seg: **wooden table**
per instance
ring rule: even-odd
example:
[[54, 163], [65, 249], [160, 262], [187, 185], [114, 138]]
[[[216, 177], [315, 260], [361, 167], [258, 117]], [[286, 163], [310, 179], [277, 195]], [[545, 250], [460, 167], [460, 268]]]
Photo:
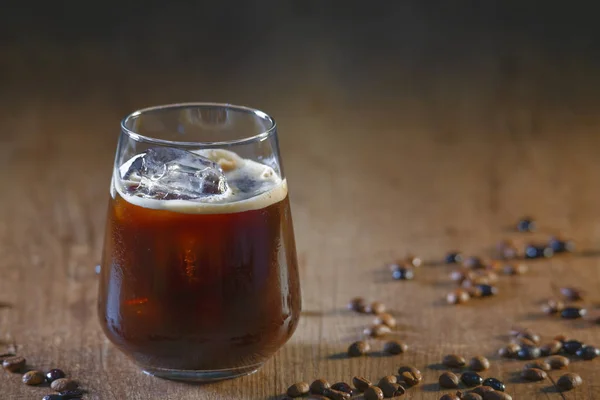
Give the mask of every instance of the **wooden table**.
[[[376, 379], [410, 363], [423, 371], [425, 383], [409, 391], [405, 399], [439, 399], [437, 362], [447, 353], [491, 356], [492, 368], [483, 374], [504, 380], [514, 399], [600, 399], [600, 361], [574, 362], [569, 369], [582, 374], [584, 386], [561, 396], [549, 382], [524, 383], [514, 376], [523, 362], [500, 360], [495, 355], [513, 324], [538, 330], [547, 339], [560, 332], [600, 346], [600, 328], [589, 323], [546, 317], [539, 310], [539, 300], [552, 295], [552, 285], [574, 285], [590, 291], [586, 304], [593, 309], [599, 300], [600, 186], [600, 75], [593, 51], [594, 35], [585, 12], [551, 10], [541, 16], [533, 9], [433, 9], [410, 3], [370, 8], [359, 18], [332, 23], [335, 10], [321, 9], [318, 1], [299, 8], [283, 5], [264, 11], [272, 26], [253, 30], [243, 24], [242, 33], [206, 40], [202, 36], [216, 26], [194, 25], [199, 34], [188, 35], [193, 18], [181, 8], [154, 11], [132, 28], [123, 20], [111, 34], [87, 33], [70, 41], [46, 38], [43, 30], [4, 43], [0, 65], [0, 159], [2, 190], [0, 201], [0, 339], [6, 344], [14, 342], [33, 368], [62, 367], [89, 391], [88, 399], [275, 399], [297, 380], [349, 380], [356, 374]], [[282, 151], [290, 186], [301, 272], [304, 312], [296, 333], [286, 346], [255, 375], [205, 386], [176, 383], [145, 376], [108, 342], [100, 330], [96, 314], [97, 277], [94, 268], [100, 257], [110, 176], [121, 116], [146, 105], [191, 100], [227, 101], [260, 107], [278, 119]], [[451, 268], [438, 263], [449, 249], [486, 256], [497, 241], [507, 237], [523, 244], [556, 233], [574, 239], [582, 253], [530, 263], [530, 272], [522, 277], [501, 277], [499, 296], [454, 307], [444, 303], [445, 294], [454, 287], [447, 276]], [[348, 312], [344, 306], [353, 295], [384, 301], [401, 323], [396, 334], [411, 346], [403, 356], [348, 359], [342, 355], [373, 318]], [[383, 263], [411, 252], [433, 263], [418, 270], [414, 282], [393, 282]], [[18, 376], [0, 372], [1, 399], [39, 399], [50, 389], [25, 387]], [[541, 226], [537, 234], [520, 234], [507, 230], [523, 215], [533, 215]], [[179, 15], [183, 22], [163, 24], [163, 15]], [[339, 11], [347, 17], [361, 10], [354, 5]]]

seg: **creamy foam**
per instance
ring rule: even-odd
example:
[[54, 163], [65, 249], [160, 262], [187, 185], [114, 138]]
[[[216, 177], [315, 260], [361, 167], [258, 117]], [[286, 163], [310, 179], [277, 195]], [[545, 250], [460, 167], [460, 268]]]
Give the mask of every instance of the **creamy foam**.
[[[165, 210], [183, 213], [209, 214], [230, 213], [261, 209], [284, 199], [287, 195], [287, 182], [278, 175], [271, 167], [252, 160], [243, 158], [231, 151], [220, 149], [191, 151], [219, 164], [228, 182], [229, 188], [224, 194], [204, 197], [198, 200], [184, 200], [176, 199], [172, 200], [156, 199], [128, 193], [124, 186], [135, 185], [140, 182], [133, 177], [126, 180], [112, 178], [111, 186], [111, 194], [114, 199], [117, 191], [122, 198], [130, 203], [141, 207]], [[133, 162], [144, 154], [138, 154], [122, 164], [118, 171], [121, 177], [125, 176]], [[250, 193], [245, 187], [250, 183], [257, 186]]]

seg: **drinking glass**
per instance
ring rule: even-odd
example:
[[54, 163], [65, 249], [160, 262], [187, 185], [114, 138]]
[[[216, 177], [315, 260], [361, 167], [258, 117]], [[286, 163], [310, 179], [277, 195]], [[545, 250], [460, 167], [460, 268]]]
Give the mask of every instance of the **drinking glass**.
[[259, 110], [227, 104], [186, 103], [153, 107], [133, 112], [122, 121], [112, 177], [99, 287], [98, 307], [101, 326], [111, 342], [150, 375], [176, 380], [207, 381], [226, 379], [254, 372], [290, 338], [297, 325], [301, 304], [296, 250], [286, 181], [279, 152], [275, 120]]

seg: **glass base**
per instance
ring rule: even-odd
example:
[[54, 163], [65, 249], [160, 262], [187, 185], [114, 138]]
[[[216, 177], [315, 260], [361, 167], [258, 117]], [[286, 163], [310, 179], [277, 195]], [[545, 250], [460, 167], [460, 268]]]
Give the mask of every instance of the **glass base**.
[[164, 379], [191, 382], [211, 382], [235, 378], [255, 373], [264, 364], [261, 363], [243, 367], [227, 369], [213, 370], [184, 370], [157, 368], [140, 365], [143, 372], [148, 375]]

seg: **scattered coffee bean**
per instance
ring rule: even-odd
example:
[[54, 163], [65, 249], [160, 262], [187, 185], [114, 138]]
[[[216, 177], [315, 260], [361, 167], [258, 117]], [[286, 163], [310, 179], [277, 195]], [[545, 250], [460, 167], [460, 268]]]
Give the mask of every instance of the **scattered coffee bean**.
[[517, 226], [517, 230], [521, 232], [532, 232], [536, 230], [536, 224], [534, 220], [528, 217], [525, 217], [518, 221]]
[[477, 286], [473, 286], [465, 289], [471, 298], [481, 298], [483, 295], [483, 293], [480, 287]]
[[[411, 381], [412, 382], [416, 381], [415, 385], [423, 380], [421, 372], [417, 369], [411, 366], [403, 366], [398, 369], [398, 374], [402, 380], [403, 379], [409, 385]], [[410, 382], [406, 381], [407, 378]]]
[[442, 364], [450, 368], [460, 368], [466, 365], [466, 361], [465, 358], [459, 355], [455, 354], [450, 354], [445, 356], [444, 356], [442, 360]]
[[404, 383], [405, 382], [407, 386], [413, 386], [419, 384], [422, 378], [409, 371], [405, 371], [400, 374], [400, 377]]
[[482, 400], [483, 398], [479, 394], [471, 392], [467, 392], [469, 393], [465, 393], [462, 397], [461, 400]]
[[541, 342], [541, 339], [539, 335], [529, 329], [526, 329], [522, 331], [517, 335], [517, 339], [523, 338], [529, 340], [537, 345]]
[[394, 384], [395, 391], [391, 393], [391, 397], [396, 397], [403, 396], [406, 392], [406, 390], [402, 385], [398, 384]]
[[445, 262], [448, 264], [454, 264], [462, 262], [462, 254], [458, 252], [451, 252], [446, 255]]
[[529, 339], [524, 337], [518, 337], [512, 340], [514, 341], [514, 342], [519, 344], [522, 347], [536, 347], [536, 343]]
[[468, 387], [472, 387], [481, 385], [483, 381], [483, 379], [478, 373], [471, 371], [467, 371], [462, 374], [460, 379], [462, 383], [466, 385]]
[[454, 394], [445, 394], [439, 398], [441, 399], [439, 400], [461, 400], [462, 395], [461, 397], [460, 397]]
[[363, 392], [369, 387], [372, 385], [371, 381], [363, 377], [358, 376], [354, 376], [356, 377], [353, 377], [352, 382], [354, 386], [359, 392]]
[[529, 369], [533, 368], [540, 369], [544, 371], [549, 371], [553, 368], [551, 368], [550, 364], [543, 360], [535, 360], [524, 365], [524, 369]]
[[562, 287], [558, 289], [562, 295], [562, 296], [571, 301], [578, 301], [583, 299], [583, 291], [580, 289], [572, 287]]
[[[481, 395], [479, 396], [485, 397], [485, 395], [487, 392], [491, 392], [495, 390], [494, 389], [488, 385], [484, 385], [486, 386], [480, 386], [473, 388], [475, 389], [470, 390], [471, 393], [475, 393]], [[487, 378], [490, 379], [494, 379], [492, 378]]]
[[[488, 378], [483, 381], [482, 385], [484, 385], [481, 387], [488, 387], [493, 390], [504, 392], [505, 390], [505, 384], [501, 381], [495, 378]], [[488, 391], [490, 390], [485, 390]]]
[[350, 399], [351, 395], [347, 393], [329, 388], [324, 390], [323, 395], [329, 399], [334, 400], [343, 400]]
[[476, 285], [481, 290], [483, 298], [484, 297], [486, 297], [495, 295], [499, 292], [498, 291], [497, 287], [487, 284]]
[[565, 368], [570, 364], [570, 360], [566, 357], [559, 355], [555, 355], [545, 358], [545, 362], [549, 364], [552, 370], [553, 369], [561, 369]]
[[584, 346], [577, 350], [576, 355], [584, 360], [592, 360], [599, 356], [600, 354], [600, 350], [593, 346]]
[[504, 347], [498, 350], [498, 355], [505, 358], [513, 358], [517, 357], [518, 353], [521, 349], [521, 346], [515, 343], [511, 343]]
[[352, 343], [349, 347], [347, 352], [350, 357], [357, 357], [362, 356], [366, 354], [370, 351], [371, 348], [368, 342], [364, 341], [359, 341]]
[[3, 367], [6, 371], [12, 372], [14, 373], [19, 372], [24, 368], [26, 363], [26, 359], [22, 357], [18, 356], [13, 356], [15, 357], [9, 357], [4, 359], [2, 363]]
[[525, 258], [535, 259], [538, 258], [548, 258], [553, 256], [554, 252], [550, 247], [534, 245], [535, 244], [528, 244], [525, 249]]
[[543, 304], [541, 308], [544, 313], [549, 315], [556, 314], [564, 310], [565, 306], [563, 302], [559, 300], [551, 299], [548, 300], [548, 301]]
[[506, 260], [508, 260], [513, 259], [518, 257], [518, 251], [516, 247], [511, 241], [507, 240], [503, 240], [498, 243], [497, 248], [498, 253], [500, 257]]
[[397, 383], [388, 383], [390, 384], [385, 384], [381, 386], [379, 386], [382, 391], [385, 398], [389, 398], [396, 397], [404, 395], [406, 391], [403, 386]]
[[332, 389], [353, 395], [354, 394], [354, 390], [352, 388], [348, 383], [344, 382], [338, 382], [331, 385], [331, 389]]
[[368, 313], [375, 314], [375, 315], [383, 313], [386, 311], [386, 307], [384, 303], [377, 301], [375, 301], [370, 304], [366, 306], [366, 312]]
[[451, 372], [445, 372], [440, 375], [439, 379], [439, 383], [440, 387], [445, 388], [457, 388], [459, 384], [459, 380], [458, 376]]
[[62, 395], [58, 394], [52, 394], [44, 396], [42, 400], [64, 400], [64, 398]]
[[309, 389], [310, 393], [315, 394], [324, 394], [325, 389], [329, 389], [330, 385], [328, 381], [324, 379], [318, 379], [314, 381], [310, 385]]
[[527, 368], [522, 371], [521, 376], [524, 379], [530, 381], [539, 381], [543, 380], [547, 378], [547, 373], [544, 371], [540, 369], [536, 368]]
[[449, 293], [446, 297], [446, 301], [450, 304], [461, 304], [467, 302], [470, 298], [470, 297], [469, 293], [465, 290], [461, 289], [458, 289], [454, 291]]
[[531, 360], [539, 358], [541, 355], [540, 349], [537, 347], [522, 347], [517, 353], [517, 358], [523, 360]]
[[469, 363], [469, 367], [471, 370], [478, 371], [483, 371], [489, 369], [490, 365], [490, 364], [489, 360], [485, 357], [481, 356], [477, 356], [470, 359]]
[[66, 374], [62, 370], [58, 369], [50, 369], [46, 374], [46, 379], [48, 383], [52, 383], [54, 381], [58, 379], [65, 378]]
[[364, 396], [365, 400], [382, 400], [384, 397], [382, 390], [379, 387], [375, 386], [369, 386], [364, 392]]
[[364, 313], [366, 308], [367, 303], [366, 302], [364, 298], [360, 297], [356, 297], [351, 300], [348, 304], [348, 309], [354, 311], [361, 313]]
[[33, 370], [24, 374], [22, 378], [22, 382], [27, 385], [33, 386], [41, 384], [45, 382], [45, 377], [43, 373], [39, 371]]
[[393, 394], [398, 390], [397, 386], [399, 386], [397, 383], [397, 378], [393, 375], [389, 375], [391, 376], [386, 376], [380, 379], [380, 380], [377, 386], [381, 389], [383, 393], [386, 398], [392, 397]]
[[556, 340], [552, 340], [552, 341], [548, 343], [541, 346], [540, 348], [541, 356], [547, 356], [551, 355], [558, 354], [562, 348], [563, 345], [562, 342]]
[[72, 389], [74, 390], [70, 390], [64, 391], [59, 393], [63, 400], [80, 399], [84, 394], [83, 390], [77, 389]]
[[375, 320], [374, 321], [374, 325], [385, 325], [389, 327], [390, 328], [395, 328], [397, 324], [396, 320], [391, 314], [387, 313], [384, 312], [376, 316]]
[[583, 343], [579, 341], [575, 340], [569, 340], [563, 343], [563, 351], [568, 354], [573, 355], [575, 355], [579, 349], [583, 347]]
[[363, 333], [366, 336], [374, 338], [379, 338], [391, 333], [391, 331], [389, 327], [385, 325], [374, 325], [364, 329]]
[[395, 280], [410, 280], [414, 279], [414, 269], [411, 267], [400, 267], [392, 272], [392, 278]]
[[[310, 389], [310, 387], [308, 383], [304, 382], [299, 382], [290, 386], [287, 390], [287, 395], [291, 397], [299, 397], [309, 393]], [[53, 386], [56, 382], [60, 381], [60, 379], [52, 383]]]
[[583, 383], [582, 379], [579, 374], [573, 373], [567, 373], [559, 378], [556, 383], [556, 386], [562, 391], [567, 391], [579, 386]]
[[389, 375], [380, 379], [377, 386], [381, 386], [384, 384], [397, 383], [397, 377], [394, 375]]
[[409, 265], [413, 266], [413, 267], [417, 268], [421, 266], [423, 262], [421, 258], [411, 255], [410, 255], [406, 257], [405, 262]]
[[475, 269], [484, 268], [484, 264], [480, 258], [475, 256], [471, 256], [469, 257], [468, 257], [464, 260], [463, 265], [466, 268], [471, 269]]
[[[51, 388], [56, 391], [59, 392], [63, 392], [71, 390], [77, 389], [78, 384], [74, 381], [66, 378], [61, 378], [56, 380], [51, 383]], [[308, 393], [308, 384], [306, 384], [306, 392], [304, 393]]]
[[548, 244], [549, 247], [552, 248], [555, 253], [572, 252], [575, 250], [575, 245], [573, 241], [567, 240], [562, 240], [556, 237], [551, 237]]
[[495, 391], [491, 392], [487, 392], [484, 396], [484, 400], [512, 400], [512, 397], [506, 393], [498, 391]]
[[525, 264], [520, 263], [515, 265], [511, 264], [504, 264], [502, 267], [502, 273], [505, 275], [520, 275], [525, 274], [528, 270], [528, 266]]
[[456, 282], [461, 283], [466, 280], [470, 280], [474, 278], [475, 276], [473, 272], [473, 271], [468, 270], [464, 269], [458, 269], [460, 270], [455, 270], [451, 272], [450, 277], [451, 280]]
[[405, 342], [397, 341], [389, 341], [384, 344], [383, 351], [386, 353], [394, 355], [400, 354], [405, 352], [408, 348], [408, 347]]

